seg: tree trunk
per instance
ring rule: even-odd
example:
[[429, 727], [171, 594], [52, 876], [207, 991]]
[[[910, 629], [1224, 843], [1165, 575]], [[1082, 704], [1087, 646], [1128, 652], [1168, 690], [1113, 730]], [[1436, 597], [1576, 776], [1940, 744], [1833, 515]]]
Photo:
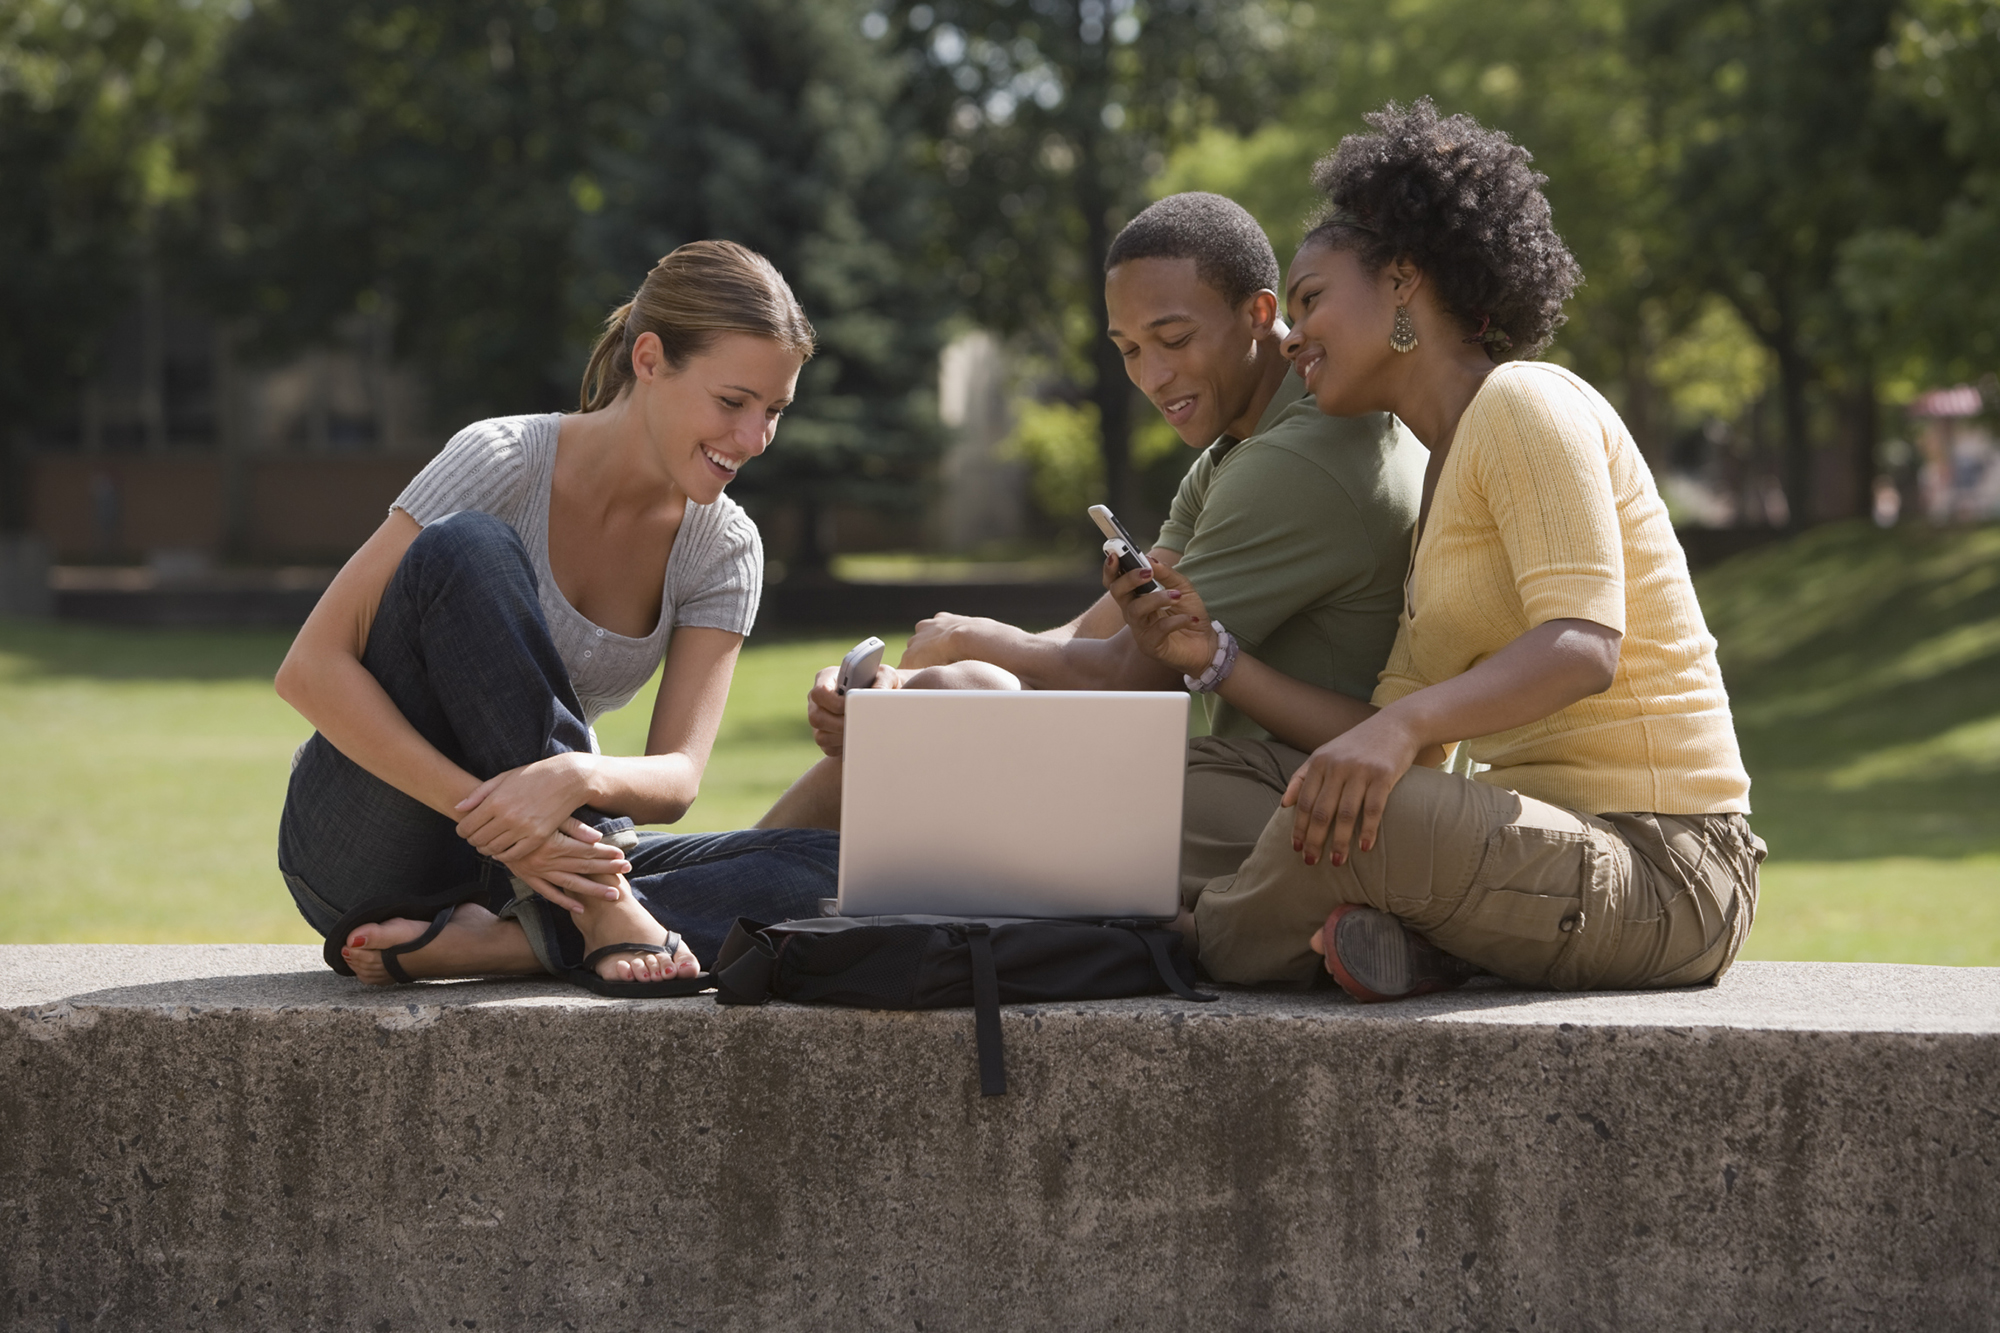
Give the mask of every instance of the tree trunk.
[[0, 537], [27, 531], [29, 522], [26, 468], [21, 439], [22, 428], [0, 426]]
[[227, 324], [218, 322], [212, 333], [212, 400], [217, 444], [222, 462], [223, 492], [223, 558], [244, 562], [252, 557], [253, 518], [248, 445], [238, 407], [239, 388], [235, 352], [235, 331]]
[[1625, 387], [1624, 419], [1651, 471], [1658, 477], [1669, 463], [1669, 441], [1659, 432], [1655, 409], [1655, 390], [1649, 374], [1652, 352], [1636, 314], [1633, 320], [1633, 336], [1626, 344], [1623, 358]]
[[1773, 342], [1779, 367], [1783, 452], [1783, 483], [1789, 511], [1789, 527], [1796, 530], [1809, 526], [1816, 520], [1812, 482], [1812, 455], [1806, 398], [1810, 371], [1806, 360], [1786, 327]]
[[826, 539], [828, 513], [817, 486], [807, 485], [800, 490], [798, 501], [799, 528], [797, 542], [787, 576], [817, 580], [829, 577], [832, 552]]
[[1863, 518], [1872, 517], [1874, 484], [1878, 469], [1877, 456], [1879, 413], [1872, 366], [1864, 364], [1857, 370], [1857, 383], [1845, 403], [1853, 473], [1853, 514]]
[[[1131, 413], [1130, 383], [1116, 347], [1105, 334], [1109, 322], [1102, 275], [1113, 236], [1111, 212], [1114, 200], [1101, 184], [1099, 136], [1092, 130], [1080, 136], [1076, 201], [1086, 226], [1084, 282], [1090, 292], [1093, 318], [1091, 362], [1096, 373], [1090, 395], [1100, 414], [1100, 451], [1103, 461], [1108, 505], [1118, 514], [1127, 514], [1133, 494], [1130, 460]], [[1089, 109], [1093, 121], [1099, 116], [1108, 91], [1100, 58], [1083, 69], [1075, 93]]]
[[[1104, 463], [1108, 505], [1119, 515], [1131, 515], [1133, 490], [1130, 459], [1131, 417], [1131, 386], [1116, 345], [1102, 335], [1094, 341], [1093, 363], [1097, 377], [1091, 394], [1100, 414], [1101, 450]], [[1099, 330], [1109, 326], [1101, 282], [1095, 284], [1094, 309]], [[1102, 251], [1093, 252], [1093, 264], [1101, 272], [1103, 259]]]

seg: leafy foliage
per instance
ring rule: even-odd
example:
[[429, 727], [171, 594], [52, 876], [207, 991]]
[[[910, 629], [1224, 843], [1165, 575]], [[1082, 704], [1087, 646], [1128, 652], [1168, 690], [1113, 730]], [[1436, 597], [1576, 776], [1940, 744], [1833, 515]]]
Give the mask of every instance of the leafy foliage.
[[[17, 432], [63, 411], [99, 349], [108, 317], [137, 291], [163, 231], [192, 194], [192, 157], [200, 138], [199, 97], [227, 18], [211, 0], [107, 0], [87, 6], [63, 0], [14, 0], [0, 9], [0, 181], [0, 311], [0, 455], [11, 455]], [[9, 458], [0, 458], [0, 529], [15, 527], [25, 516]]]
[[2000, 108], [1992, 91], [2000, 85], [2000, 5], [1990, 0], [1914, 0], [1903, 6], [1888, 40], [1874, 55], [1886, 90], [1941, 132], [1949, 162], [1937, 175], [1950, 191], [1933, 226], [1920, 219], [1876, 219], [1843, 246], [1842, 291], [1850, 304], [1881, 328], [1884, 354], [1908, 391], [1928, 383], [1947, 383], [1991, 374], [2000, 355], [2000, 255]]
[[1053, 520], [1073, 519], [1104, 498], [1103, 458], [1098, 446], [1100, 433], [1099, 410], [1096, 403], [1037, 402], [1030, 400], [1018, 406], [1016, 427], [1004, 446], [1010, 455], [1028, 462], [1032, 471], [1032, 490], [1038, 509]]
[[1812, 469], [1808, 390], [1816, 384], [1858, 395], [1864, 454], [1872, 445], [1875, 332], [1843, 298], [1837, 279], [1843, 245], [1871, 226], [1934, 226], [1947, 179], [1938, 130], [1877, 80], [1877, 54], [1889, 34], [1894, 0], [1657, 1], [1638, 8], [1639, 41], [1663, 140], [1671, 146], [1664, 177], [1680, 244], [1672, 258], [1684, 280], [1729, 300], [1775, 356], [1785, 443], [1785, 483], [1795, 514], [1808, 512]]
[[789, 274], [825, 339], [775, 451], [744, 479], [747, 500], [812, 516], [834, 500], [913, 508], [938, 441], [929, 380], [941, 322], [956, 313], [1009, 335], [1043, 372], [1042, 397], [1094, 402], [1110, 498], [1148, 498], [1185, 454], [1162, 448], [1154, 478], [1134, 451], [1134, 398], [1102, 332], [1101, 257], [1117, 226], [1159, 192], [1211, 187], [1250, 206], [1287, 259], [1311, 202], [1307, 167], [1381, 103], [1424, 95], [1506, 130], [1535, 153], [1559, 227], [1588, 275], [1553, 353], [1611, 392], [1655, 459], [1708, 413], [1781, 411], [1795, 501], [1835, 424], [1866, 472], [1881, 388], [1894, 402], [1925, 384], [1992, 372], [2000, 331], [1999, 2], [1988, 0], [1425, 0], [1243, 0], [436, 0], [10, 0], [0, 18], [0, 302], [0, 406], [17, 429], [66, 413], [109, 319], [147, 281], [196, 290], [242, 329], [244, 351], [278, 356], [358, 321], [384, 328], [435, 389], [440, 417], [565, 406], [597, 320], [663, 251], [697, 235], [730, 235], [767, 252]]
[[908, 263], [928, 224], [924, 179], [909, 169], [913, 139], [897, 107], [898, 75], [860, 32], [860, 10], [844, 3], [756, 0], [725, 7], [669, 0], [555, 0], [538, 6], [479, 0], [419, 5], [389, 0], [334, 6], [279, 1], [250, 18], [233, 43], [212, 118], [219, 250], [210, 287], [256, 325], [268, 349], [300, 345], [357, 313], [387, 315], [400, 353], [427, 370], [447, 412], [463, 415], [559, 408], [573, 401], [584, 355], [606, 310], [624, 299], [660, 254], [701, 236], [729, 237], [764, 252], [787, 274], [821, 334], [822, 352], [807, 369], [774, 451], [743, 479], [749, 503], [802, 500], [809, 510], [839, 497], [913, 506], [922, 465], [937, 445], [929, 382], [942, 305], [925, 269]]
[[[1869, 467], [1880, 359], [1917, 346], [1976, 346], [1992, 282], [1966, 283], [1993, 236], [1977, 178], [1947, 207], [1964, 167], [1948, 158], [1939, 105], [1950, 101], [1960, 157], [1991, 153], [1990, 62], [1996, 28], [1992, 0], [1925, 0], [1905, 22], [1891, 0], [1545, 0], [1501, 7], [1461, 0], [1406, 0], [1387, 8], [1322, 4], [1293, 40], [1312, 77], [1275, 121], [1244, 137], [1212, 130], [1178, 154], [1160, 188], [1218, 188], [1251, 206], [1287, 248], [1309, 203], [1305, 168], [1380, 103], [1431, 94], [1444, 111], [1468, 111], [1529, 147], [1545, 173], [1556, 222], [1588, 276], [1552, 355], [1612, 391], [1647, 452], [1659, 459], [1692, 414], [1727, 401], [1754, 410], [1768, 376], [1779, 389], [1794, 515], [1807, 516], [1812, 451], [1826, 440], [1825, 417], [1843, 416], [1858, 471]], [[1929, 319], [1913, 302], [1957, 280], [1956, 321]], [[1717, 366], [1732, 386], [1709, 394], [1686, 377]], [[1769, 359], [1744, 356], [1745, 332], [1764, 343]]]
[[928, 258], [955, 286], [969, 314], [987, 326], [1023, 338], [1096, 404], [1109, 499], [1119, 509], [1129, 493], [1133, 395], [1116, 352], [1104, 336], [1103, 261], [1117, 228], [1149, 200], [1148, 185], [1164, 167], [1167, 153], [1209, 124], [1224, 123], [1246, 129], [1274, 110], [1287, 21], [1260, 3], [1231, 0], [927, 0], [884, 9], [876, 23], [908, 63], [908, 95], [931, 136], [930, 164], [944, 188]]

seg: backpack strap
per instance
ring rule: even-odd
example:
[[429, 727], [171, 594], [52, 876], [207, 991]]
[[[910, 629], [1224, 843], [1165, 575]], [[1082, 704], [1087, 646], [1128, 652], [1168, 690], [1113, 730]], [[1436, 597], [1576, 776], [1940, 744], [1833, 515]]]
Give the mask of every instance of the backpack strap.
[[1147, 944], [1161, 978], [1172, 992], [1183, 999], [1200, 1002], [1209, 1002], [1218, 999], [1218, 995], [1199, 992], [1188, 984], [1173, 965], [1168, 946], [1180, 940], [1177, 933], [1156, 927], [1148, 927], [1135, 922], [1117, 922], [1131, 930]]
[[990, 938], [990, 928], [986, 922], [971, 922], [966, 927], [969, 949], [974, 999], [976, 1040], [982, 1097], [1002, 1096], [1007, 1092], [997, 973]]

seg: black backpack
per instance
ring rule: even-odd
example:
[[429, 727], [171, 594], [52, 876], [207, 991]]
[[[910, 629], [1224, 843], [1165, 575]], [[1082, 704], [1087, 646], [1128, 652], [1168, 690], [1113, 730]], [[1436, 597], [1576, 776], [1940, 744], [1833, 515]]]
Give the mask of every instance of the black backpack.
[[910, 916], [860, 918], [820, 917], [767, 925], [740, 918], [726, 940], [711, 976], [720, 1003], [755, 1005], [771, 999], [898, 1010], [973, 1006], [982, 1095], [995, 1096], [1006, 1092], [999, 1005], [1124, 997], [1170, 991], [1187, 1000], [1208, 1001], [1218, 997], [1193, 990], [1194, 968], [1179, 933], [1156, 922]]

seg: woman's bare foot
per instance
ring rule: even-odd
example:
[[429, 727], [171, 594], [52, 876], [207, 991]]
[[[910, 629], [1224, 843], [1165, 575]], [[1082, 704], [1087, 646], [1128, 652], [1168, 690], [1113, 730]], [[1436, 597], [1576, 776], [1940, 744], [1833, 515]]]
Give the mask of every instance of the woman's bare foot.
[[[474, 902], [460, 905], [441, 933], [424, 948], [397, 956], [397, 961], [410, 977], [464, 977], [535, 974], [542, 970], [518, 922], [501, 919]], [[343, 946], [342, 957], [362, 981], [375, 986], [395, 983], [382, 961], [381, 950], [414, 940], [429, 928], [430, 921], [394, 918], [355, 928]]]
[[[413, 978], [454, 978], [505, 975], [538, 975], [543, 971], [518, 921], [500, 919], [476, 903], [462, 904], [438, 936], [422, 949], [396, 957], [405, 972]], [[616, 902], [584, 898], [585, 912], [573, 918], [584, 937], [586, 954], [604, 946], [622, 943], [666, 944], [667, 930], [640, 905], [621, 876], [617, 878], [621, 896]], [[430, 922], [402, 917], [357, 927], [349, 936], [341, 955], [359, 978], [370, 985], [395, 984], [382, 960], [381, 950], [414, 940], [429, 928]], [[615, 955], [599, 962], [596, 969], [601, 978], [614, 981], [644, 981], [696, 976], [700, 965], [684, 943], [673, 957], [640, 953]]]
[[[571, 918], [584, 936], [586, 956], [600, 948], [623, 943], [665, 945], [669, 931], [640, 904], [623, 875], [614, 878], [620, 893], [616, 901], [579, 896], [584, 910]], [[607, 981], [640, 982], [692, 977], [699, 973], [699, 963], [683, 941], [674, 955], [640, 953], [616, 954], [600, 961], [594, 970]]]

